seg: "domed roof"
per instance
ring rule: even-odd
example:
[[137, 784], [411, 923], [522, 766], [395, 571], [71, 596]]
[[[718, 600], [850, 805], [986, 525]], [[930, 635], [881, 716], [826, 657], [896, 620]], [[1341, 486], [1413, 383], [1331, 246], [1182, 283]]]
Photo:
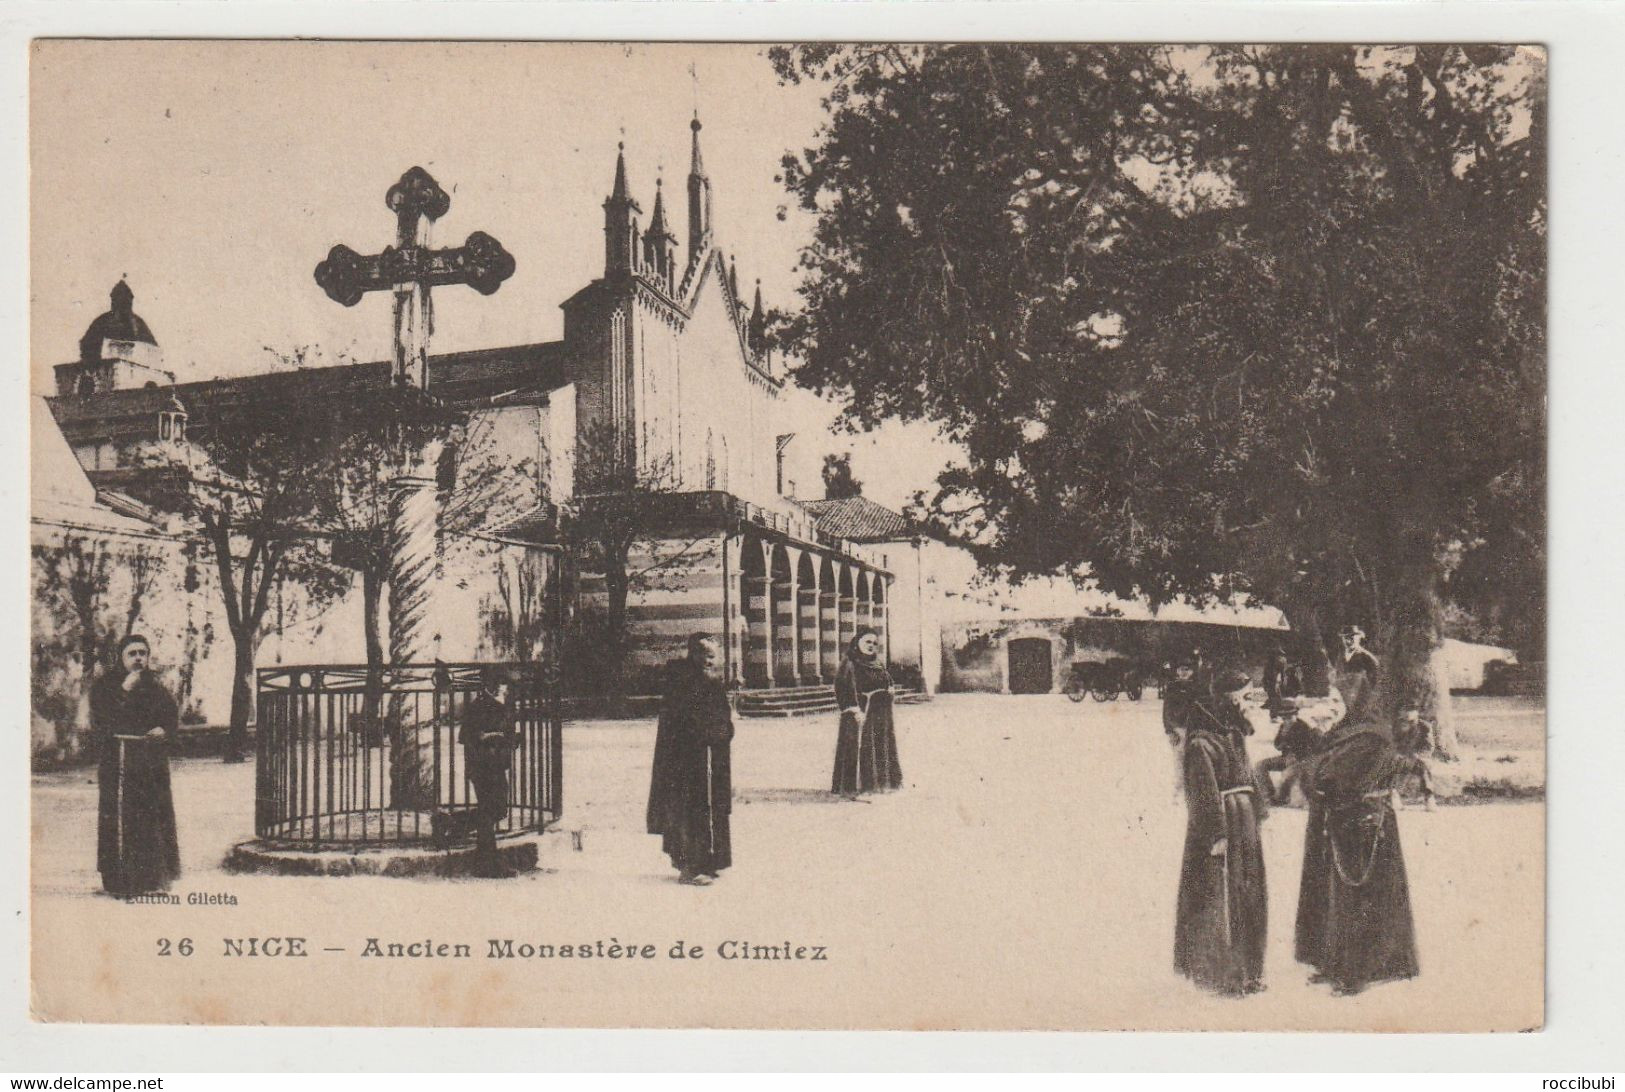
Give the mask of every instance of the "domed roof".
[[133, 293], [122, 278], [110, 292], [111, 309], [94, 319], [80, 341], [81, 361], [94, 361], [99, 359], [103, 341], [108, 339], [141, 342], [157, 346], [156, 341], [145, 321], [133, 312]]

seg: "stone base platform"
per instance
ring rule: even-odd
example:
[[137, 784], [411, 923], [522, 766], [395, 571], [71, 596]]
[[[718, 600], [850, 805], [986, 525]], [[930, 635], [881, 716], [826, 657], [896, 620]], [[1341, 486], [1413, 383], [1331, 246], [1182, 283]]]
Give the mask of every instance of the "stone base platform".
[[[438, 877], [474, 877], [476, 854], [473, 846], [459, 846], [445, 851], [428, 845], [387, 845], [358, 847], [311, 849], [284, 842], [255, 840], [234, 845], [222, 864], [226, 872], [310, 876], [381, 875], [395, 877], [433, 876]], [[537, 870], [544, 841], [558, 841], [563, 832], [552, 831], [545, 834], [516, 835], [498, 840], [498, 851], [505, 865], [520, 872]]]

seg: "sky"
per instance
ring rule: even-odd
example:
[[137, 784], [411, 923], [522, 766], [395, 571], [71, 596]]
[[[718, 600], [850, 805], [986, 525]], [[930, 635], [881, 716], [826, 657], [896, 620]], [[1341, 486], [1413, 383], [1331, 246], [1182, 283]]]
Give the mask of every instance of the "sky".
[[[685, 239], [690, 119], [698, 110], [719, 242], [736, 257], [743, 291], [759, 277], [769, 306], [793, 306], [797, 256], [812, 227], [774, 178], [783, 153], [812, 145], [824, 116], [818, 87], [779, 87], [760, 45], [676, 44], [120, 42], [36, 42], [31, 71], [31, 385], [38, 394], [53, 391], [52, 365], [76, 358], [78, 339], [123, 276], [179, 382], [266, 370], [277, 353], [310, 346], [326, 361], [389, 358], [392, 306], [387, 293], [372, 293], [351, 309], [332, 302], [315, 284], [311, 271], [335, 242], [369, 254], [394, 241], [384, 193], [407, 167], [421, 164], [452, 194], [451, 210], [434, 226], [433, 245], [454, 247], [476, 229], [496, 236], [517, 259], [516, 274], [491, 298], [458, 286], [435, 290], [434, 353], [549, 340], [562, 336], [561, 302], [603, 271], [602, 202], [612, 182], [616, 142], [625, 140], [630, 182], [647, 219], [662, 172], [679, 239]], [[827, 433], [833, 411], [802, 391], [785, 397], [803, 419], [799, 481], [813, 480], [822, 452], [848, 450], [868, 495], [896, 507], [930, 483], [952, 452], [927, 425], [891, 426], [864, 438]]]

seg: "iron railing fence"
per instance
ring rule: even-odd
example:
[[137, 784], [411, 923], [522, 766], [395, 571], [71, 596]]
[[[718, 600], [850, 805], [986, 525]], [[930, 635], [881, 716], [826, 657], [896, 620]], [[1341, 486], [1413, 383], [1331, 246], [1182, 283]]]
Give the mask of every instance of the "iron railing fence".
[[366, 665], [300, 665], [261, 669], [257, 672], [258, 712], [255, 829], [258, 838], [315, 849], [393, 843], [431, 842], [451, 846], [473, 838], [476, 799], [460, 734], [469, 704], [480, 692], [482, 671], [488, 666], [504, 668], [510, 681], [508, 707], [517, 731], [509, 774], [509, 806], [499, 832], [539, 831], [560, 817], [562, 806], [562, 741], [560, 688], [556, 672], [537, 664], [410, 664], [388, 668], [370, 680]]

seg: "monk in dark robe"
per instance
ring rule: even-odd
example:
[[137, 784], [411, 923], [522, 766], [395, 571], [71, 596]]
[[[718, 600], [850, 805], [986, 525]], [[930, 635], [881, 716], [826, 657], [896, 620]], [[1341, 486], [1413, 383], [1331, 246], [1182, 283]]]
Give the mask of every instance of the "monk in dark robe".
[[1174, 798], [1176, 802], [1182, 792], [1184, 779], [1183, 751], [1191, 710], [1199, 695], [1196, 688], [1194, 660], [1181, 660], [1174, 666], [1172, 678], [1165, 684], [1162, 711], [1163, 730], [1173, 753], [1175, 778]]
[[840, 720], [832, 780], [832, 792], [848, 796], [897, 789], [902, 785], [893, 714], [892, 679], [880, 657], [880, 639], [873, 630], [865, 628], [857, 632], [837, 673], [835, 687]]
[[1174, 960], [1177, 970], [1203, 988], [1233, 997], [1261, 991], [1267, 923], [1267, 891], [1259, 824], [1268, 813], [1243, 750], [1243, 739], [1252, 729], [1242, 706], [1251, 682], [1245, 674], [1234, 670], [1215, 673], [1213, 696], [1193, 703], [1184, 751], [1188, 822], [1178, 898]]
[[731, 796], [730, 743], [734, 733], [730, 704], [722, 677], [722, 656], [715, 638], [698, 633], [690, 637], [687, 657], [668, 664], [665, 692], [658, 724], [647, 813], [647, 831], [662, 837], [662, 847], [679, 873], [679, 883], [701, 886], [709, 885], [732, 863], [730, 828]]
[[97, 859], [105, 890], [112, 895], [128, 896], [165, 890], [180, 873], [177, 835], [168, 759], [170, 746], [178, 729], [178, 706], [149, 670], [150, 646], [144, 637], [130, 635], [119, 644], [120, 669], [106, 673], [93, 684], [90, 703], [91, 725], [100, 747], [98, 836]]
[[1333, 731], [1307, 771], [1309, 810], [1295, 934], [1295, 957], [1315, 970], [1310, 981], [1330, 982], [1338, 995], [1354, 995], [1374, 983], [1415, 977], [1419, 968], [1407, 876], [1392, 799], [1396, 783], [1415, 772], [1416, 758], [1397, 749], [1391, 729], [1381, 721], [1372, 690], [1376, 661], [1367, 653], [1352, 659], [1342, 674], [1349, 714]]
[[475, 875], [490, 878], [511, 878], [518, 873], [502, 861], [497, 844], [497, 829], [509, 814], [509, 777], [513, 751], [520, 734], [508, 706], [508, 678], [500, 667], [488, 665], [481, 672], [482, 690], [465, 706], [460, 736], [466, 761], [466, 767], [476, 798], [476, 846]]

